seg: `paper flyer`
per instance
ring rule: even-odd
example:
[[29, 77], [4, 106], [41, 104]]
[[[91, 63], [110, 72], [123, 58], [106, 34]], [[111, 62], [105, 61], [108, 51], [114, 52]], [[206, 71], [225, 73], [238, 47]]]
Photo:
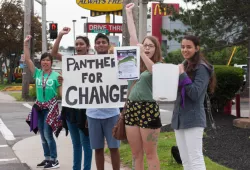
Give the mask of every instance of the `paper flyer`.
[[140, 75], [140, 48], [136, 46], [125, 46], [121, 47], [115, 47], [114, 49], [114, 53], [116, 60], [118, 70], [117, 71], [118, 79], [122, 79], [131, 80], [139, 79]]

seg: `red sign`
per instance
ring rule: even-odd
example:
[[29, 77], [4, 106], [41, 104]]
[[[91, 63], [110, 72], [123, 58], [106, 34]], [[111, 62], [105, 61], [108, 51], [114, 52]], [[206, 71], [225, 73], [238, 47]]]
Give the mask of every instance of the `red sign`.
[[[162, 9], [160, 7], [159, 3], [152, 3], [151, 14], [152, 16], [152, 35], [158, 38], [158, 39], [161, 44], [162, 36], [161, 32], [162, 24], [162, 16], [165, 16], [170, 15], [172, 14], [168, 12], [166, 7]], [[176, 11], [179, 12], [179, 4], [173, 4], [167, 3], [168, 6], [173, 6]]]
[[87, 23], [87, 32], [101, 32], [101, 31], [105, 32], [105, 31], [109, 33], [122, 33], [122, 24], [105, 23]]

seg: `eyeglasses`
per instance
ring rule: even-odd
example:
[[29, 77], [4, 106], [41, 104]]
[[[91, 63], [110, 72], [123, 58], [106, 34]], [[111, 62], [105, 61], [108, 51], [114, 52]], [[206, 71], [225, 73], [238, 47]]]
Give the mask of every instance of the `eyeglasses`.
[[143, 44], [143, 46], [146, 50], [147, 46], [149, 48], [154, 48], [156, 46], [152, 44]]

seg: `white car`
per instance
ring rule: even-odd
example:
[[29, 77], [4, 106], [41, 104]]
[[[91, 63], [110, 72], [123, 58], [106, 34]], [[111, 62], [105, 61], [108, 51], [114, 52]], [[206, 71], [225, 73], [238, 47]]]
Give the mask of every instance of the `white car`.
[[247, 64], [237, 65], [239, 64], [234, 64], [234, 67], [238, 67], [243, 69], [244, 70], [244, 74], [243, 77], [244, 75], [244, 80], [243, 80], [245, 84], [246, 80], [247, 68]]
[[57, 72], [60, 73], [62, 72], [62, 69], [59, 67], [52, 67], [52, 70]]

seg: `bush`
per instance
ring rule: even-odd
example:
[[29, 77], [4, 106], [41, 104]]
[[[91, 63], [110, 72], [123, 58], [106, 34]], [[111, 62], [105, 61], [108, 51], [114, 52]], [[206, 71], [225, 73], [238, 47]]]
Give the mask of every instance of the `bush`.
[[[36, 84], [34, 87], [29, 89], [29, 95], [32, 99], [36, 99]], [[59, 90], [57, 90], [57, 99], [60, 100], [61, 100], [61, 98], [59, 94]]]
[[173, 51], [169, 53], [168, 53], [167, 57], [164, 58], [164, 60], [166, 63], [179, 64], [183, 62], [184, 58], [183, 58], [180, 50], [175, 50], [177, 51]]
[[15, 80], [15, 83], [22, 83], [22, 78], [19, 78]]
[[29, 95], [32, 99], [36, 99], [36, 84], [35, 86], [29, 89]]
[[218, 66], [214, 66], [217, 81], [217, 85], [215, 91], [215, 92], [211, 97], [212, 106], [214, 110], [218, 112], [222, 112], [224, 107], [228, 101], [232, 100], [234, 97], [236, 92], [239, 91], [239, 90], [243, 84], [243, 71], [241, 68], [231, 67], [233, 66], [228, 66], [216, 65]]

